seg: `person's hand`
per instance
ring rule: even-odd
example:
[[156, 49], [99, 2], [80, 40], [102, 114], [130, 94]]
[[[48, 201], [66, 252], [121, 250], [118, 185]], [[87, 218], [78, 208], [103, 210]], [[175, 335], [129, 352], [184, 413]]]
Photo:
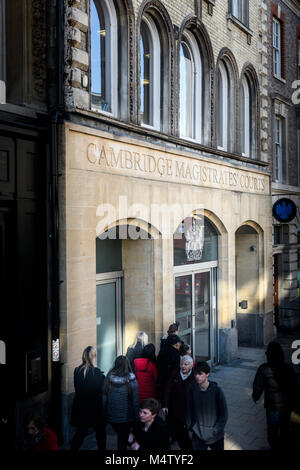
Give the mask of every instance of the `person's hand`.
[[136, 441], [134, 441], [131, 446], [131, 449], [134, 450], [139, 450], [140, 446]]
[[128, 439], [128, 441], [130, 444], [134, 442], [135, 439], [133, 434], [131, 433], [130, 432]]
[[163, 408], [162, 410], [165, 415], [169, 414], [168, 413], [168, 408]]
[[190, 440], [192, 440], [193, 434], [193, 432], [191, 431], [189, 431], [188, 434]]

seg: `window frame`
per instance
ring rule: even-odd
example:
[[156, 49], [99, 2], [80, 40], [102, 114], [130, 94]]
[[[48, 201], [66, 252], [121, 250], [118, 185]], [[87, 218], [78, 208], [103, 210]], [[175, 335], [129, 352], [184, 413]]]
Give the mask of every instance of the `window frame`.
[[[218, 80], [218, 95], [217, 93], [218, 101], [218, 108], [222, 109], [222, 121], [220, 127], [220, 115], [218, 112], [218, 120], [217, 124], [218, 134], [218, 149], [225, 151], [228, 151], [228, 145], [229, 141], [228, 136], [229, 118], [230, 104], [229, 90], [230, 86], [230, 79], [228, 71], [225, 63], [221, 60], [218, 67], [218, 77], [221, 75], [222, 81], [222, 108], [220, 105], [220, 92], [221, 90], [219, 77]], [[222, 145], [220, 145], [219, 136], [220, 138], [220, 131], [222, 128]]]
[[200, 47], [193, 33], [186, 30], [183, 34], [179, 46], [179, 69], [181, 69], [181, 48], [183, 43], [186, 46], [190, 53], [192, 64], [192, 77], [193, 81], [192, 86], [192, 97], [191, 102], [192, 106], [191, 113], [191, 135], [187, 135], [186, 131], [181, 133], [181, 114], [182, 104], [181, 89], [182, 77], [180, 77], [179, 84], [179, 134], [181, 138], [197, 142], [202, 143], [203, 139], [203, 131], [202, 127], [203, 121], [202, 114], [203, 116], [203, 103], [202, 90], [204, 85], [203, 82], [203, 60], [201, 54]]
[[[273, 16], [272, 23], [272, 43], [273, 65], [273, 74], [275, 77], [282, 78], [282, 52], [281, 48], [282, 30], [282, 23], [277, 17]], [[278, 28], [278, 33], [276, 33], [276, 24]], [[278, 68], [278, 72], [280, 73], [277, 73], [276, 69], [276, 65]], [[278, 43], [275, 43], [277, 39]], [[278, 61], [277, 59], [278, 56]]]
[[[118, 117], [118, 81], [113, 78], [118, 76], [118, 22], [116, 10], [112, 2], [108, 2], [107, 0], [91, 0], [94, 4], [98, 16], [98, 20], [100, 23], [98, 8], [101, 9], [105, 24], [105, 63], [104, 68], [106, 93], [105, 94], [110, 96], [110, 111], [104, 110], [93, 104], [92, 97], [93, 93], [92, 86], [92, 72], [93, 68], [92, 57], [92, 52], [90, 52], [91, 60], [91, 81], [90, 86], [91, 106], [90, 104], [91, 110], [113, 117]], [[90, 45], [90, 50], [92, 51], [92, 27], [91, 26]], [[102, 75], [101, 65], [100, 63], [100, 72]], [[92, 6], [91, 8], [91, 17], [92, 15]]]
[[[275, 154], [275, 171], [274, 178], [276, 182], [283, 183], [283, 128], [284, 124], [283, 119], [281, 116], [276, 115], [275, 118], [275, 134], [274, 138]], [[279, 139], [278, 137], [279, 134]]]
[[6, 42], [5, 37], [6, 23], [5, 18], [6, 20], [5, 7], [5, 0], [0, 0], [0, 104], [6, 104], [6, 48], [5, 46]]
[[251, 98], [251, 90], [250, 85], [248, 79], [245, 74], [242, 78], [242, 101], [241, 99], [242, 105], [242, 155], [251, 158], [251, 151], [252, 145], [251, 141], [252, 133], [251, 131], [252, 127]]
[[[139, 78], [140, 96], [140, 112], [141, 126], [146, 128], [153, 129], [160, 131], [162, 124], [161, 99], [161, 91], [162, 87], [161, 80], [161, 46], [159, 34], [157, 27], [151, 16], [144, 12], [141, 22], [139, 40], [140, 62], [140, 74]], [[150, 77], [149, 84], [150, 88], [149, 97], [149, 111], [151, 118], [152, 124], [143, 122], [141, 115], [142, 103], [141, 99], [142, 95], [141, 91], [142, 87], [142, 70], [141, 47], [141, 37], [142, 35], [141, 30], [143, 21], [146, 26], [149, 35], [148, 39], [152, 48], [152, 55], [150, 51]]]
[[297, 77], [299, 81], [300, 79], [300, 38], [298, 35], [297, 40]]
[[230, 5], [230, 11], [233, 17], [234, 17], [238, 20], [244, 25], [248, 28], [249, 26], [249, 0], [231, 0]]

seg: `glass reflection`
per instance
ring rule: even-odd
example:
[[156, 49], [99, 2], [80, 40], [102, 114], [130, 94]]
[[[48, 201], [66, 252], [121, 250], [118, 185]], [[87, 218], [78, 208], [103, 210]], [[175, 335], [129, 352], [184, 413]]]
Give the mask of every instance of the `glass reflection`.
[[193, 87], [194, 83], [193, 72], [193, 65], [192, 56], [190, 51], [186, 43], [182, 42], [180, 49], [180, 135], [193, 138]]

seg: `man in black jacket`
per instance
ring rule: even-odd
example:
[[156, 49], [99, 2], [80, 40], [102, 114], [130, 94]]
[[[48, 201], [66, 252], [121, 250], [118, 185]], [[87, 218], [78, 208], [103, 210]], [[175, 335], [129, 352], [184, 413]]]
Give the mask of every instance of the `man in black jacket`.
[[264, 391], [264, 405], [266, 409], [268, 441], [272, 450], [283, 450], [288, 448], [290, 420], [290, 416], [297, 399], [299, 393], [297, 379], [296, 375], [292, 366], [284, 362], [284, 354], [279, 343], [274, 341], [268, 344], [266, 353], [267, 359], [267, 363], [262, 364], [258, 369], [253, 384], [253, 392], [252, 396], [255, 403], [258, 401]]
[[174, 334], [170, 334], [167, 338], [162, 345], [157, 359], [158, 375], [158, 379], [160, 399], [163, 401], [164, 397], [165, 388], [170, 375], [175, 369], [179, 371], [180, 365], [180, 355], [181, 341], [179, 337]]
[[208, 380], [210, 369], [209, 365], [205, 362], [200, 362], [195, 365], [194, 371], [196, 383], [191, 385], [188, 392], [187, 405], [187, 414], [186, 418], [187, 428], [190, 437], [192, 441], [192, 448], [195, 450], [205, 450], [209, 447], [213, 450], [224, 450], [224, 430], [228, 415], [226, 400], [223, 392], [219, 386], [214, 382]]

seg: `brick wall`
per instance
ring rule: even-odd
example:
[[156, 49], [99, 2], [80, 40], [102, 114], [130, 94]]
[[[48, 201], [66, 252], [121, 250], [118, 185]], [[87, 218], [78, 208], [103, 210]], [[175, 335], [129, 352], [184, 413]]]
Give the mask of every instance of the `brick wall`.
[[[294, 186], [298, 186], [299, 169], [297, 141], [296, 111], [291, 99], [293, 91], [292, 84], [297, 78], [296, 69], [297, 39], [300, 27], [300, 16], [297, 17], [293, 11], [287, 7], [284, 2], [275, 0], [271, 2], [270, 19], [269, 42], [269, 90], [270, 96], [275, 97], [284, 101], [288, 107], [287, 124], [287, 178], [286, 183]], [[274, 77], [273, 72], [272, 24], [273, 18], [273, 14], [282, 22], [285, 33], [282, 41], [283, 71], [284, 82]], [[272, 134], [272, 121], [270, 121], [270, 131]]]

